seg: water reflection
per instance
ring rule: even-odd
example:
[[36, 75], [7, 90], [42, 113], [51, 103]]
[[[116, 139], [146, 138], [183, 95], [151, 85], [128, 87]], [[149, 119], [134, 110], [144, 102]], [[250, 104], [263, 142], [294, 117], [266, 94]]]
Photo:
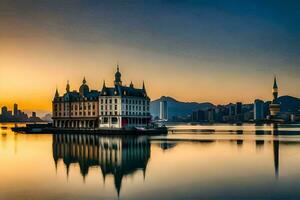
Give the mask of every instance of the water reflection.
[[59, 159], [62, 159], [66, 167], [68, 176], [70, 165], [73, 163], [78, 163], [80, 167], [80, 172], [84, 179], [89, 172], [89, 168], [95, 166], [100, 166], [104, 181], [106, 176], [110, 174], [114, 176], [114, 182], [118, 195], [120, 193], [122, 182], [122, 178], [127, 175], [133, 174], [136, 170], [142, 170], [145, 178], [147, 164], [150, 157], [150, 143], [148, 137], [106, 137], [93, 135], [64, 134], [66, 135], [53, 135], [53, 157], [56, 167]]
[[[0, 129], [0, 145], [1, 151], [0, 164], [0, 199], [12, 200], [25, 199], [115, 199], [119, 196], [123, 199], [232, 199], [232, 193], [236, 199], [300, 199], [300, 187], [298, 183], [300, 178], [299, 168], [300, 164], [300, 138], [293, 129], [293, 135], [282, 135], [282, 127], [267, 127], [267, 134], [260, 126], [245, 127], [239, 126], [239, 128], [234, 127], [226, 133], [217, 131], [212, 134], [193, 132], [183, 132], [170, 134], [166, 136], [138, 137], [111, 137], [92, 135], [47, 135], [15, 134], [9, 129]], [[143, 181], [143, 174], [148, 176]], [[225, 126], [219, 129], [224, 130]]]

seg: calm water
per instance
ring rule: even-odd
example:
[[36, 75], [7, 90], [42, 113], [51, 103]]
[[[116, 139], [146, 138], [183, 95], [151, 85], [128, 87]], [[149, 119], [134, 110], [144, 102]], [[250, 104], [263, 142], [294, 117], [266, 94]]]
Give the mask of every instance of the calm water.
[[83, 135], [33, 135], [15, 134], [9, 128], [13, 124], [0, 124], [0, 187], [0, 198], [5, 200], [36, 199], [121, 199], [300, 199], [300, 126], [295, 125], [275, 128], [268, 126], [255, 126], [251, 125], [237, 126], [225, 125], [203, 126], [171, 125], [169, 136], [143, 137], [106, 137]]

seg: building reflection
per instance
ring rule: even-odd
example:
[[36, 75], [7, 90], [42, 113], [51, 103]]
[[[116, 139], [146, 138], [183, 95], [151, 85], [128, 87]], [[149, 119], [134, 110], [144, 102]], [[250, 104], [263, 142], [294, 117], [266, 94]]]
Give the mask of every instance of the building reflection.
[[105, 177], [108, 175], [113, 175], [115, 187], [119, 196], [122, 183], [122, 178], [133, 173], [138, 170], [142, 170], [145, 177], [147, 163], [150, 157], [150, 140], [146, 137], [127, 137], [115, 136], [115, 137], [91, 135], [73, 134], [61, 134], [59, 135], [53, 135], [53, 157], [56, 167], [58, 162], [61, 158], [66, 167], [67, 175], [68, 177], [70, 165], [73, 163], [78, 163], [80, 168], [80, 172], [84, 179], [87, 175], [90, 167], [99, 166], [101, 169], [105, 184]]

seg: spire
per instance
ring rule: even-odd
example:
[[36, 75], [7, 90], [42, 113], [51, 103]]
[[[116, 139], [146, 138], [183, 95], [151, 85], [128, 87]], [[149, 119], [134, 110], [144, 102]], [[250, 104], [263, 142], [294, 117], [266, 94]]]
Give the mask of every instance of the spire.
[[273, 102], [275, 102], [275, 101], [278, 97], [278, 89], [276, 76], [274, 76], [274, 80], [272, 92], [273, 94]]
[[86, 84], [86, 82], [85, 75], [82, 83], [85, 84]]
[[274, 78], [273, 89], [277, 88], [276, 89], [278, 88], [277, 83], [276, 76], [274, 76]]
[[56, 86], [55, 98], [58, 98], [59, 97], [58, 88]]
[[66, 91], [69, 92], [70, 92], [70, 88], [69, 79], [67, 82]]
[[134, 86], [132, 82], [131, 80], [130, 87], [133, 88]]
[[146, 94], [146, 90], [144, 81], [143, 80], [143, 84], [142, 88], [145, 94]]
[[122, 85], [121, 76], [121, 74], [119, 68], [119, 64], [117, 64], [117, 72], [115, 74], [115, 82], [114, 80], [115, 85]]
[[105, 80], [104, 79], [103, 84], [102, 90], [106, 88]]

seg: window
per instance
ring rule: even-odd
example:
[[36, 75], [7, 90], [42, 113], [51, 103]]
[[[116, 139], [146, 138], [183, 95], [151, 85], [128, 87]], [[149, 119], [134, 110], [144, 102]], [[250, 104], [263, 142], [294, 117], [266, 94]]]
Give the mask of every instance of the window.
[[105, 101], [106, 105], [108, 101], [107, 100], [106, 98]]
[[118, 102], [116, 98], [115, 101], [116, 104]]
[[109, 103], [111, 104], [112, 103], [112, 99], [109, 99]]
[[115, 111], [115, 115], [118, 115], [118, 113], [119, 112]]
[[103, 123], [108, 123], [108, 118], [106, 117], [103, 118]]
[[117, 110], [117, 105], [115, 105], [115, 110]]
[[118, 118], [116, 117], [112, 117], [111, 121], [112, 119], [112, 124], [117, 124], [118, 122]]
[[101, 104], [103, 104], [103, 99], [101, 99]]

